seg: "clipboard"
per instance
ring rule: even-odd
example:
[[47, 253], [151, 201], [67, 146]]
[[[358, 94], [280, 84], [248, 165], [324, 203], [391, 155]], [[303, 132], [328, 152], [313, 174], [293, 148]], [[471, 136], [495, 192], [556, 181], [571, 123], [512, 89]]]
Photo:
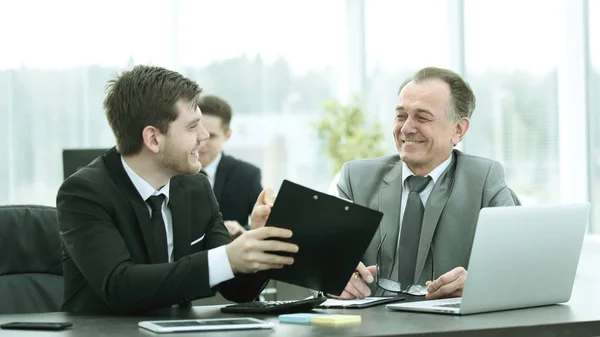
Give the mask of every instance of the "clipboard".
[[363, 300], [343, 300], [329, 299], [323, 303], [319, 305], [319, 308], [332, 309], [361, 309], [388, 303], [397, 302], [405, 300], [405, 298], [401, 296], [393, 296], [391, 297], [368, 297]]
[[275, 253], [294, 257], [294, 263], [281, 269], [263, 271], [272, 279], [335, 295], [341, 294], [369, 245], [380, 224], [383, 213], [328, 194], [313, 190], [285, 179], [277, 195], [266, 225], [290, 229], [293, 233], [292, 238], [280, 240], [299, 245], [299, 251], [294, 254], [278, 252]]

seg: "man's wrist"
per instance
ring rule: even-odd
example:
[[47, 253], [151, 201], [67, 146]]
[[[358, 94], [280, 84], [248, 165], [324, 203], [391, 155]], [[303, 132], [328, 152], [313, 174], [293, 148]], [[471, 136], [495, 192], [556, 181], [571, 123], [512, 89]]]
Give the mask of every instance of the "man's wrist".
[[227, 244], [225, 247], [225, 251], [232, 271], [234, 274], [238, 273], [237, 269], [234, 264], [231, 257], [231, 251], [230, 253], [231, 244]]

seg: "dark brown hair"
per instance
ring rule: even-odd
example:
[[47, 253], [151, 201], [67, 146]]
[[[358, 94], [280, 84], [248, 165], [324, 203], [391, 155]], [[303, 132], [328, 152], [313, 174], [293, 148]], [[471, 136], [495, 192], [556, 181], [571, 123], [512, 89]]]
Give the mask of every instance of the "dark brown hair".
[[169, 124], [179, 116], [176, 104], [180, 99], [185, 99], [195, 106], [202, 90], [196, 82], [176, 72], [159, 67], [139, 65], [130, 70], [125, 71], [107, 84], [104, 106], [106, 116], [115, 136], [118, 150], [123, 156], [135, 155], [141, 151], [143, 143], [142, 132], [145, 127], [150, 125], [156, 127], [162, 134], [168, 134]]
[[229, 103], [223, 99], [219, 97], [212, 95], [203, 95], [199, 97], [198, 105], [203, 115], [208, 115], [215, 116], [221, 119], [223, 128], [223, 129], [228, 131], [232, 117], [232, 109]]
[[452, 100], [452, 107], [448, 111], [447, 118], [458, 123], [463, 116], [469, 118], [471, 117], [476, 105], [476, 101], [475, 96], [469, 84], [459, 75], [451, 70], [432, 67], [428, 67], [420, 70], [402, 84], [398, 92], [399, 95], [402, 90], [409, 82], [413, 81], [417, 83], [421, 83], [433, 79], [438, 79], [448, 84]]

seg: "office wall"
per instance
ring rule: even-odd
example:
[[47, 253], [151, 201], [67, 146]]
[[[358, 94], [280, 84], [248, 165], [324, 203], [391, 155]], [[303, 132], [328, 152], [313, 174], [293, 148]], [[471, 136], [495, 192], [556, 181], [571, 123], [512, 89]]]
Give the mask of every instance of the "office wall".
[[[256, 1], [138, 0], [119, 1], [27, 0], [0, 2], [0, 138], [4, 145], [0, 150], [4, 165], [0, 165], [0, 203], [35, 203], [52, 205], [62, 178], [61, 150], [70, 147], [108, 147], [115, 143], [102, 111], [105, 82], [116, 73], [141, 62], [173, 68], [198, 81], [208, 92], [228, 98], [234, 109], [233, 136], [225, 151], [262, 167], [265, 185], [277, 188], [284, 178], [325, 190], [333, 174], [313, 124], [323, 116], [322, 102], [332, 97], [346, 101], [351, 94], [359, 94], [370, 122], [384, 125], [386, 152], [394, 153], [391, 128], [398, 85], [412, 72], [426, 65], [448, 67], [462, 73], [471, 83], [479, 99], [470, 131], [460, 148], [467, 152], [496, 159], [504, 165], [508, 182], [526, 204], [591, 200], [595, 206], [591, 230], [600, 232], [600, 173], [599, 102], [600, 82], [600, 0], [432, 0], [422, 1], [400, 0]], [[569, 149], [582, 149], [582, 161], [569, 157]], [[571, 97], [588, 98], [583, 104], [567, 104]], [[584, 24], [585, 42], [579, 42], [578, 26]], [[567, 90], [582, 87], [587, 94], [580, 96]], [[586, 127], [584, 140], [575, 136]], [[585, 63], [572, 56], [585, 56]], [[580, 72], [586, 76], [570, 76]]]

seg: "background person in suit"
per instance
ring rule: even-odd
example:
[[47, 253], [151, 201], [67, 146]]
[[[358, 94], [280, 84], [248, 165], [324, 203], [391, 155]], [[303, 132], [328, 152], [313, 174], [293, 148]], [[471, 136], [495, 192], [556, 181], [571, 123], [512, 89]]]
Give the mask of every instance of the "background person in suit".
[[271, 239], [291, 237], [291, 232], [280, 228], [264, 227], [271, 205], [267, 191], [261, 193], [252, 215], [254, 229], [243, 234], [233, 242], [224, 225], [207, 177], [199, 174], [198, 148], [209, 136], [200, 121], [201, 113], [196, 104], [201, 89], [195, 82], [175, 72], [157, 67], [137, 66], [110, 82], [104, 104], [107, 117], [118, 145], [64, 181], [57, 194], [57, 210], [62, 243], [65, 290], [64, 311], [88, 313], [137, 313], [178, 304], [188, 307], [191, 300], [212, 296], [218, 291], [229, 300], [241, 303], [254, 300], [268, 281], [254, 272], [293, 264], [293, 258], [275, 255], [273, 251], [297, 252], [298, 246]]
[[232, 109], [229, 103], [222, 98], [212, 95], [201, 95], [198, 105], [202, 113], [201, 121], [211, 137], [206, 141], [202, 142], [199, 149], [199, 160], [203, 166], [203, 170], [211, 183], [223, 217], [225, 225], [230, 233], [234, 238], [240, 235], [249, 228], [248, 220], [257, 199], [262, 190], [260, 169], [253, 165], [225, 154], [222, 149], [224, 144], [231, 137], [232, 131], [230, 127], [232, 116]]
[[373, 282], [376, 269], [378, 248], [381, 243], [380, 277], [400, 282], [402, 290], [406, 291], [409, 285], [427, 285], [425, 299], [462, 296], [474, 234], [480, 209], [484, 207], [515, 205], [506, 184], [502, 166], [496, 161], [465, 154], [453, 148], [465, 137], [470, 125], [470, 118], [475, 107], [475, 97], [469, 85], [457, 74], [448, 70], [436, 68], [423, 68], [400, 86], [393, 132], [399, 155], [347, 162], [343, 166], [338, 187], [340, 196], [365, 206], [381, 210], [384, 214], [380, 227], [357, 269], [356, 277], [352, 277], [341, 298], [362, 298], [372, 293], [385, 294], [384, 289]]

